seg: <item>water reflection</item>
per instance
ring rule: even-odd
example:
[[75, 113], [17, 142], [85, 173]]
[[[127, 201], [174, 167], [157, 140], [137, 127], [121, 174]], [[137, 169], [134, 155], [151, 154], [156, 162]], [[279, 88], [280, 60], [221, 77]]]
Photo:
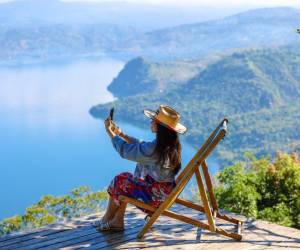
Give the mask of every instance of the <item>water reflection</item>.
[[107, 84], [116, 76], [123, 66], [123, 62], [108, 60], [93, 62], [82, 62], [61, 66], [49, 65], [45, 66], [31, 67], [8, 68], [0, 69], [0, 111], [6, 116], [11, 116], [16, 123], [20, 122], [29, 129], [36, 129], [40, 127], [44, 129], [55, 130], [66, 126], [77, 130], [81, 128], [86, 128], [85, 118], [90, 107], [96, 103], [103, 102], [107, 102], [113, 100], [113, 96], [106, 89]]

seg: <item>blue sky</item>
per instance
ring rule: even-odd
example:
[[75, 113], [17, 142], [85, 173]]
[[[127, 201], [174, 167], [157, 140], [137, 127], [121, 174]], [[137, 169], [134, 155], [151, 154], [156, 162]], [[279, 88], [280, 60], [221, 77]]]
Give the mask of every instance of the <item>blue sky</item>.
[[[174, 0], [126, 0], [122, 2], [146, 3], [151, 4], [157, 4], [178, 5], [191, 6], [195, 5], [202, 6], [209, 6], [213, 7], [224, 6], [251, 6], [264, 7], [287, 6], [300, 7], [300, 0], [263, 0], [257, 1], [251, 4], [249, 0], [186, 0], [182, 1]], [[104, 2], [117, 1], [115, 0], [64, 0], [62, 1], [69, 2], [79, 1], [82, 2]], [[0, 3], [8, 2], [14, 0], [0, 0]]]
[[[161, 4], [176, 4], [176, 5], [180, 4], [189, 5], [203, 5], [207, 6], [214, 5], [212, 6], [223, 5], [255, 5], [260, 6], [258, 5], [267, 6], [288, 6], [286, 5], [293, 6], [300, 6], [299, 0], [264, 0], [256, 1], [256, 3], [248, 3], [252, 1], [246, 0], [186, 0], [182, 1], [174, 0], [126, 0], [126, 2], [144, 3]], [[112, 0], [89, 0], [87, 1], [96, 2], [101, 2], [114, 1]], [[79, 1], [84, 2], [84, 0], [62, 0], [65, 1]]]

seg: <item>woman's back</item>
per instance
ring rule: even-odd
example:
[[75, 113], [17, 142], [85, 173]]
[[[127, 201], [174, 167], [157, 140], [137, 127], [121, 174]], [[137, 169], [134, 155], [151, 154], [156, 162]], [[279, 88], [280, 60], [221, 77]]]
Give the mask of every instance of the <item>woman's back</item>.
[[173, 170], [177, 167], [172, 164], [168, 156], [163, 162], [159, 162], [159, 154], [155, 151], [157, 144], [157, 139], [152, 140], [154, 141], [148, 142], [140, 141], [134, 138], [132, 138], [134, 142], [132, 143], [126, 143], [121, 137], [117, 136], [112, 139], [113, 146], [118, 152], [122, 158], [130, 160], [137, 162], [136, 168], [134, 172], [134, 177], [143, 178], [147, 175], [149, 175], [157, 181], [162, 182], [173, 182], [175, 178], [176, 173], [177, 172]]

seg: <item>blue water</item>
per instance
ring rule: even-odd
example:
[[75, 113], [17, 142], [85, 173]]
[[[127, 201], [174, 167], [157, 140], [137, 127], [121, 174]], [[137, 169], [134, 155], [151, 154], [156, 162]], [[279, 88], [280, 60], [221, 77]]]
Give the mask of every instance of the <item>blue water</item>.
[[[99, 190], [105, 188], [116, 174], [125, 171], [133, 171], [135, 163], [120, 158], [113, 148], [104, 128], [103, 121], [94, 119], [89, 115], [88, 111], [91, 106], [98, 103], [104, 103], [115, 99], [105, 88], [123, 67], [124, 63], [109, 59], [98, 61], [84, 61], [68, 64], [35, 66], [35, 67], [0, 68], [0, 187], [0, 219], [24, 213], [25, 208], [38, 201], [41, 196], [47, 194], [59, 195], [66, 194], [72, 189], [81, 185], [88, 185], [94, 190]], [[123, 131], [128, 134], [146, 140], [153, 140], [155, 135], [151, 133], [149, 121], [149, 130], [144, 130], [129, 124], [119, 123]], [[183, 164], [187, 163], [195, 153], [195, 149], [183, 142]], [[211, 161], [211, 173], [215, 173], [218, 167], [217, 162]]]

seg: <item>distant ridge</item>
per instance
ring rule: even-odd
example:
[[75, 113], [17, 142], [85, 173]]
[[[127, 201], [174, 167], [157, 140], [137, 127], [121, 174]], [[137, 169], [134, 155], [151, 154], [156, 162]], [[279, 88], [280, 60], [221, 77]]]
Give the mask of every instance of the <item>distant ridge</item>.
[[[88, 7], [80, 9], [80, 5], [71, 5], [71, 12], [66, 12], [61, 2], [51, 1], [49, 5], [49, 13], [44, 13], [36, 4], [29, 5], [19, 2], [0, 5], [0, 23], [1, 28], [0, 39], [0, 65], [6, 64], [11, 65], [20, 64], [38, 63], [49, 60], [77, 59], [91, 57], [113, 57], [124, 60], [128, 60], [141, 56], [151, 60], [160, 61], [191, 59], [198, 59], [213, 55], [218, 56], [249, 48], [275, 48], [299, 43], [299, 35], [296, 31], [300, 22], [300, 10], [292, 8], [273, 8], [252, 10], [217, 20], [182, 25], [149, 32], [145, 32], [126, 23], [118, 24], [109, 21], [113, 21], [107, 13], [100, 15], [103, 19], [99, 23], [97, 8]], [[20, 12], [13, 15], [11, 11], [17, 3], [20, 4]], [[93, 12], [88, 15], [80, 15], [88, 10]], [[37, 16], [32, 16], [30, 12], [38, 12]], [[116, 13], [112, 7], [110, 13]], [[79, 22], [70, 22], [75, 19]]]
[[288, 7], [278, 7], [276, 8], [267, 8], [251, 10], [217, 20], [199, 23], [188, 24], [147, 33], [134, 42], [134, 46], [143, 49], [142, 55], [155, 59], [178, 58], [195, 58], [212, 53], [221, 53], [228, 50], [243, 48], [275, 47], [295, 43], [299, 41], [296, 30], [300, 22], [300, 10]]

